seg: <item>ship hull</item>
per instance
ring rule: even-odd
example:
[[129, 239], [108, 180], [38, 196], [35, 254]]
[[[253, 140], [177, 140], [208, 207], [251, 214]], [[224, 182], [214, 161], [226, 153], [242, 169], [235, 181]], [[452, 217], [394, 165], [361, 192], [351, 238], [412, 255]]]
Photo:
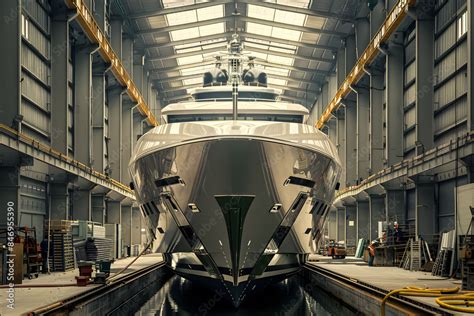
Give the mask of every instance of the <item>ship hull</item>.
[[305, 261], [308, 254], [315, 251], [341, 169], [335, 160], [321, 151], [277, 139], [230, 135], [225, 137], [203, 137], [149, 151], [131, 164], [131, 172], [144, 216], [150, 228], [149, 234], [155, 237], [154, 250], [163, 253], [168, 264], [177, 274], [224, 292], [237, 307], [249, 292], [271, 281], [279, 281], [297, 272]]

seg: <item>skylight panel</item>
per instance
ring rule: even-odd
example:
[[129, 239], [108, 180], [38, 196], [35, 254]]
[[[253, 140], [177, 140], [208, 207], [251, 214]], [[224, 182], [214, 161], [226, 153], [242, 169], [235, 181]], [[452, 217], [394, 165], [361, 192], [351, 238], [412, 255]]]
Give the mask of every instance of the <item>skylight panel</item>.
[[194, 28], [189, 28], [178, 30], [172, 31], [170, 32], [170, 36], [172, 41], [176, 41], [193, 38], [196, 38], [200, 36], [198, 27], [192, 27]]
[[248, 4], [247, 9], [247, 13], [248, 17], [257, 18], [266, 20], [271, 21], [273, 21], [275, 16], [275, 9], [260, 6], [256, 5]]
[[198, 84], [202, 83], [202, 78], [200, 77], [195, 77], [197, 78], [184, 79], [183, 82], [184, 85], [191, 85]]
[[296, 7], [304, 8], [308, 8], [310, 3], [310, 0], [265, 0], [265, 2], [277, 3], [279, 4]]
[[222, 5], [217, 5], [215, 6], [207, 7], [205, 8], [197, 9], [197, 17], [199, 21], [207, 20], [211, 19], [224, 17], [224, 6]]
[[270, 77], [267, 79], [267, 83], [271, 85], [273, 84], [274, 85], [286, 86], [287, 84], [287, 80], [279, 79]]
[[196, 10], [190, 10], [186, 11], [168, 14], [166, 16], [167, 21], [170, 26], [178, 25], [195, 22], [197, 21]]
[[178, 65], [192, 64], [193, 63], [202, 62], [203, 60], [203, 58], [201, 54], [200, 55], [196, 55], [184, 57], [180, 57], [176, 58]]
[[268, 54], [268, 62], [270, 62], [289, 66], [293, 65], [294, 59], [294, 58], [285, 57]]
[[199, 66], [195, 67], [186, 69], [182, 69], [181, 71], [181, 75], [184, 76], [189, 75], [202, 74], [210, 67], [208, 66]]
[[190, 5], [198, 3], [209, 2], [208, 0], [162, 0], [163, 8], [178, 7], [188, 5]]
[[272, 26], [264, 25], [256, 23], [251, 22], [247, 22], [246, 29], [247, 32], [264, 36], [271, 36], [272, 34]]
[[295, 25], [302, 26], [304, 25], [306, 19], [306, 15], [304, 14], [287, 11], [280, 10], [276, 10], [275, 12], [275, 16], [274, 21], [277, 22]]
[[188, 48], [176, 50], [176, 53], [179, 54], [191, 52], [197, 52], [201, 51], [201, 47], [191, 47], [189, 48]]
[[302, 32], [300, 31], [292, 30], [284, 28], [277, 27], [273, 27], [271, 36], [274, 37], [289, 40], [295, 41], [299, 41]]
[[270, 74], [280, 75], [284, 76], [288, 76], [289, 74], [289, 70], [287, 69], [279, 68], [275, 67], [265, 66], [264, 68], [267, 73]]
[[250, 47], [263, 49], [267, 50], [268, 48], [268, 46], [263, 44], [261, 44], [250, 42], [245, 42], [244, 45], [244, 47]]
[[286, 53], [295, 53], [295, 49], [290, 49], [275, 47], [272, 46], [268, 48], [270, 49], [268, 50], [272, 51]]
[[222, 33], [224, 33], [224, 23], [222, 22], [223, 23], [218, 23], [202, 26], [199, 27], [199, 30], [200, 36], [204, 36]]

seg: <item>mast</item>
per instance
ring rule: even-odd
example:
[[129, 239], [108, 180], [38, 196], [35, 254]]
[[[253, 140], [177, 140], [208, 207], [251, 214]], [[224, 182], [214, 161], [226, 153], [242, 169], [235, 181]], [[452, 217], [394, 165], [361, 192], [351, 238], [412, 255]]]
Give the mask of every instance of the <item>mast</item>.
[[232, 87], [233, 116], [233, 120], [237, 120], [238, 116], [238, 88], [241, 78], [241, 70], [242, 54], [241, 56], [242, 46], [238, 34], [233, 34], [233, 40], [228, 44], [229, 56], [228, 63], [229, 77], [231, 81]]

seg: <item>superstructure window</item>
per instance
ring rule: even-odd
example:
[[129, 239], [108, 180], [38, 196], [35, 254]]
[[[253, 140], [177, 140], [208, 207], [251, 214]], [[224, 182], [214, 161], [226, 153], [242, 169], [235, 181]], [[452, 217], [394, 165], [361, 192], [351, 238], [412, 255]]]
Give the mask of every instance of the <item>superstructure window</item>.
[[[191, 115], [168, 115], [168, 123], [175, 123], [197, 121], [211, 121], [232, 120], [233, 118], [232, 114], [207, 114]], [[285, 115], [263, 114], [239, 114], [238, 117], [239, 120], [269, 121], [283, 122], [298, 123], [302, 123], [303, 119], [302, 115]]]
[[458, 19], [458, 39], [462, 37], [465, 33], [466, 34], [468, 30], [467, 11], [465, 11]]

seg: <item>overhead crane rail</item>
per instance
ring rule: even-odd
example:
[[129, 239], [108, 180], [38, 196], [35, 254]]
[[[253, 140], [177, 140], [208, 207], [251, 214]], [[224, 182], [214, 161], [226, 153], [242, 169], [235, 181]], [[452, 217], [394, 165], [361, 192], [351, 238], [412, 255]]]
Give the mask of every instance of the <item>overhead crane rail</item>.
[[[80, 162], [69, 157], [46, 145], [41, 143], [26, 135], [19, 132], [18, 131], [3, 124], [0, 124], [0, 144], [4, 145], [22, 153], [33, 157], [53, 166], [86, 178], [88, 180], [94, 183], [108, 188], [120, 194], [133, 200], [135, 200], [135, 194], [128, 186], [103, 174]], [[20, 144], [26, 145], [20, 148]]]
[[[455, 161], [456, 156], [461, 158], [474, 154], [474, 132], [469, 132], [463, 136], [427, 151], [426, 152], [411, 159], [404, 160], [390, 167], [384, 169], [370, 176], [359, 184], [355, 186], [351, 186], [341, 190], [336, 194], [335, 203], [344, 198], [357, 195], [363, 191], [373, 187], [404, 176], [410, 177], [427, 171], [433, 168], [433, 166], [437, 166], [449, 163]], [[457, 151], [457, 155], [453, 154]]]
[[377, 33], [371, 41], [350, 72], [340, 87], [331, 101], [327, 106], [325, 110], [315, 125], [319, 130], [329, 121], [332, 115], [332, 112], [338, 109], [342, 100], [352, 91], [351, 86], [354, 86], [362, 77], [365, 73], [364, 69], [371, 64], [378, 54], [380, 44], [385, 43], [397, 29], [407, 14], [409, 7], [415, 6], [416, 0], [400, 0], [392, 9]]
[[127, 93], [133, 101], [137, 103], [137, 107], [142, 115], [146, 116], [148, 124], [155, 126], [160, 125], [150, 110], [139, 90], [130, 76], [113, 50], [111, 45], [95, 20], [92, 14], [82, 0], [64, 0], [68, 8], [75, 10], [78, 13], [77, 20], [90, 41], [99, 45], [99, 52], [105, 62], [110, 64], [112, 72], [121, 85], [127, 88]]

